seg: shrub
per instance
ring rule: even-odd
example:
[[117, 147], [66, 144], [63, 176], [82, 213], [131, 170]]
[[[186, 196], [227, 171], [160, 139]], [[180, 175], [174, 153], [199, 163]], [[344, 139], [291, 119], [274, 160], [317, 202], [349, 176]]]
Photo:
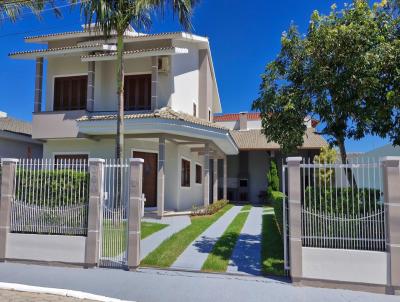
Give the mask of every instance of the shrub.
[[273, 206], [275, 214], [275, 219], [278, 229], [279, 232], [283, 239], [283, 233], [284, 229], [283, 225], [283, 221], [284, 201], [284, 196], [285, 196], [282, 192], [278, 191], [272, 191], [271, 196]]
[[273, 200], [273, 195], [272, 197], [273, 191], [278, 191], [279, 189], [279, 180], [276, 162], [273, 160], [271, 160], [270, 167], [267, 173], [267, 199], [269, 200]]
[[44, 204], [49, 207], [58, 206], [61, 199], [64, 205], [88, 203], [89, 178], [89, 173], [85, 172], [77, 172], [70, 169], [29, 171], [29, 173], [24, 169], [17, 169], [16, 174], [16, 199], [24, 202], [28, 204]]
[[230, 202], [227, 200], [219, 200], [211, 204], [206, 207], [202, 207], [194, 206], [192, 208], [192, 213], [190, 213], [194, 216], [198, 216], [211, 215], [217, 212], [228, 204]]

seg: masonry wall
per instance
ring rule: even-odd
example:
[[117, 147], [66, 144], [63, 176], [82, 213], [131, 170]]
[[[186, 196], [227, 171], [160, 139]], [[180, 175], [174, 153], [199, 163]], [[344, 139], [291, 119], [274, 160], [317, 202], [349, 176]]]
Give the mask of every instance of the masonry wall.
[[42, 158], [43, 150], [42, 145], [10, 139], [0, 138], [0, 158]]

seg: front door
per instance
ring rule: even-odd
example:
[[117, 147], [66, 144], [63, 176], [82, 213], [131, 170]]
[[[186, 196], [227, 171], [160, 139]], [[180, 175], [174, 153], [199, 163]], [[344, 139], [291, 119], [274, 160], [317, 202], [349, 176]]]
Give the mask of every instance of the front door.
[[145, 207], [157, 207], [157, 169], [158, 155], [155, 153], [141, 152], [133, 151], [133, 158], [140, 158], [144, 159], [143, 170], [143, 192], [145, 195], [146, 200]]

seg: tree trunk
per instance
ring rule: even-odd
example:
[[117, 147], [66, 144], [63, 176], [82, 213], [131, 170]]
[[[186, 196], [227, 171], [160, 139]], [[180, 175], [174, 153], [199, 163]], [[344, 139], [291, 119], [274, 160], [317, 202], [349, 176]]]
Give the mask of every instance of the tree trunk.
[[118, 32], [117, 41], [117, 85], [118, 105], [117, 122], [116, 145], [116, 155], [115, 153], [116, 158], [122, 161], [124, 157], [124, 75], [123, 54], [124, 48], [123, 33]]
[[[340, 153], [342, 164], [348, 164], [346, 148], [345, 149], [344, 139], [340, 139], [336, 142], [338, 142], [338, 145]], [[348, 167], [344, 169], [347, 179], [348, 183], [350, 187], [352, 186], [357, 189], [357, 185], [356, 180], [352, 172], [352, 169]]]

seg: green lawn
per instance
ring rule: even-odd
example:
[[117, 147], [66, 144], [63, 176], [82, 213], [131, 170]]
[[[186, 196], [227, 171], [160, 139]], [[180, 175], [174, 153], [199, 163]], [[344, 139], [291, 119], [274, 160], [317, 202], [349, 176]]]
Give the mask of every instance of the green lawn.
[[[107, 257], [111, 257], [116, 256], [122, 253], [126, 248], [126, 236], [127, 238], [126, 222], [115, 224], [109, 221], [105, 221], [103, 224], [103, 255]], [[168, 226], [167, 224], [163, 224], [146, 222], [141, 222], [141, 240], [149, 236], [154, 233], [159, 231]]]
[[278, 230], [276, 222], [274, 218], [274, 211], [271, 212], [271, 208], [266, 208], [263, 214], [262, 223], [262, 249], [261, 253], [262, 259], [262, 269], [264, 274], [269, 275], [277, 275], [282, 276], [285, 274], [284, 269], [284, 258], [283, 241]]
[[223, 234], [218, 240], [215, 244], [211, 252], [204, 263], [202, 267], [202, 271], [217, 272], [225, 272], [229, 263], [231, 256], [244, 224], [246, 222], [251, 206], [247, 205], [243, 207], [241, 212], [237, 214], [233, 221], [232, 221]]
[[164, 241], [141, 262], [141, 265], [147, 266], [166, 267], [170, 267], [184, 250], [203, 232], [232, 207], [232, 205], [227, 205], [215, 214], [208, 216], [199, 216], [191, 218], [191, 224], [182, 230], [176, 233]]

